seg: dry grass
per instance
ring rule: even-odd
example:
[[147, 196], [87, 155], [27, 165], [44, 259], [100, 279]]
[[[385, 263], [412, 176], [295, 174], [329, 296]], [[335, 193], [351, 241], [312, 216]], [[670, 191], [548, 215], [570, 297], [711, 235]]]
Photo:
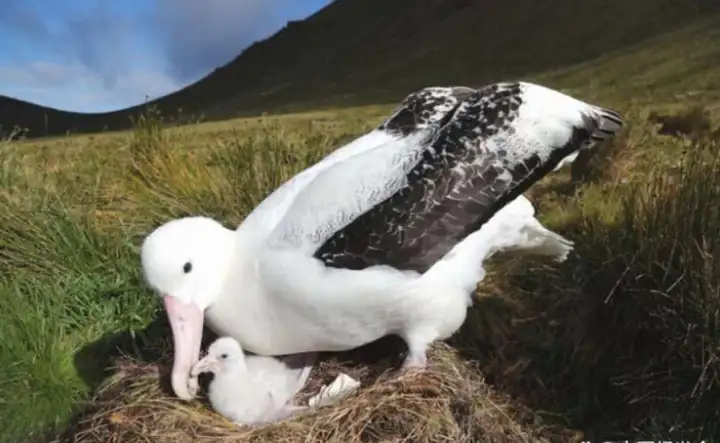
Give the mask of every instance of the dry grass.
[[57, 441], [83, 443], [138, 442], [217, 442], [299, 442], [303, 441], [342, 442], [392, 442], [396, 441], [433, 442], [443, 441], [454, 442], [488, 441], [499, 442], [558, 441], [548, 437], [553, 430], [519, 424], [508, 399], [491, 389], [478, 373], [460, 359], [451, 348], [439, 344], [431, 354], [433, 366], [428, 372], [400, 378], [386, 367], [387, 361], [377, 362], [371, 367], [330, 359], [314, 369], [309, 386], [327, 383], [339, 369], [353, 374], [363, 380], [364, 387], [338, 403], [318, 409], [293, 421], [256, 428], [236, 426], [208, 409], [199, 401], [189, 405], [180, 402], [168, 395], [169, 388], [162, 376], [167, 365], [162, 363], [144, 365], [125, 360], [120, 364], [114, 377], [100, 391], [91, 412], [74, 427], [68, 436]]
[[[572, 183], [568, 173], [556, 174], [537, 184], [531, 191], [541, 219], [551, 228], [576, 241], [577, 253], [561, 266], [531, 260], [497, 260], [462, 331], [447, 344], [438, 344], [430, 357], [434, 370], [415, 379], [398, 380], [389, 370], [403, 350], [374, 349], [369, 354], [329, 356], [314, 375], [308, 391], [329, 380], [341, 368], [367, 382], [359, 393], [313, 415], [252, 431], [232, 428], [201, 402], [187, 404], [174, 400], [167, 389], [168, 333], [159, 305], [140, 281], [137, 253], [138, 242], [157, 224], [185, 214], [206, 214], [231, 225], [238, 223], [272, 188], [347, 140], [371, 128], [387, 109], [381, 108], [244, 120], [220, 124], [163, 128], [151, 113], [130, 133], [0, 144], [0, 320], [4, 326], [0, 362], [5, 374], [0, 387], [0, 442], [46, 441], [75, 416], [74, 425], [55, 441], [99, 442], [172, 441], [414, 441], [578, 441], [583, 434], [588, 440], [669, 438], [720, 438], [718, 357], [720, 297], [718, 242], [720, 197], [718, 142], [712, 133], [689, 140], [660, 135], [646, 117], [652, 108], [631, 101], [613, 104], [629, 121], [622, 135], [585, 163], [583, 180]], [[701, 103], [714, 128], [720, 120], [716, 104], [695, 98], [660, 111], [677, 115]]]
[[[718, 334], [720, 306], [720, 244], [717, 239], [720, 202], [720, 139], [716, 134], [693, 134], [694, 141], [666, 139], [676, 154], [673, 163], [657, 164], [636, 183], [594, 185], [571, 197], [572, 202], [581, 207], [582, 215], [559, 229], [575, 241], [577, 256], [557, 268], [515, 260], [500, 266], [489, 280], [495, 286], [480, 302], [482, 309], [474, 310], [455, 346], [467, 349], [463, 356], [479, 362], [490, 384], [537, 411], [544, 410], [585, 431], [589, 439], [714, 440], [720, 435], [718, 410], [720, 389]], [[651, 136], [647, 148], [660, 146], [663, 136]], [[603, 201], [616, 201], [620, 206], [603, 205]]]
[[[323, 384], [331, 381], [341, 370], [364, 382], [362, 390], [339, 404], [319, 410], [310, 416], [257, 430], [237, 429], [211, 411], [203, 401], [185, 404], [173, 398], [166, 380], [168, 365], [167, 324], [135, 332], [139, 339], [124, 339], [119, 346], [134, 357], [114, 359], [113, 376], [99, 387], [89, 405], [76, 416], [76, 423], [55, 441], [71, 442], [180, 441], [418, 441], [553, 441], [552, 436], [566, 436], [564, 427], [532, 423], [533, 414], [485, 384], [480, 372], [447, 346], [439, 344], [431, 354], [434, 370], [414, 378], [399, 380], [394, 372], [405, 352], [401, 343], [386, 340], [353, 352], [328, 356], [318, 365], [300, 399], [305, 399]], [[247, 121], [220, 132], [214, 143], [196, 146], [183, 128], [162, 129], [153, 113], [138, 121], [138, 126], [129, 138], [116, 140], [124, 147], [114, 161], [122, 172], [105, 176], [99, 188], [92, 224], [101, 232], [115, 232], [120, 221], [136, 245], [150, 227], [170, 217], [201, 213], [232, 223], [238, 223], [270, 190], [347, 139], [371, 126], [374, 122], [342, 117], [333, 123], [311, 120], [278, 122], [271, 118], [245, 127]], [[91, 359], [119, 343], [113, 338], [111, 344], [84, 351]], [[187, 149], [172, 148], [182, 142]]]

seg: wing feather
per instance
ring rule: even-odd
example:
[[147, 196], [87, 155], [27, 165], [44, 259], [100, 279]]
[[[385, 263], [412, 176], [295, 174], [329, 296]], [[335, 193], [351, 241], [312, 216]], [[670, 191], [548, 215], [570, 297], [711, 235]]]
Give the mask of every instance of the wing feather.
[[446, 119], [447, 123], [432, 139], [419, 148], [417, 160], [392, 194], [354, 218], [343, 228], [338, 230], [316, 250], [314, 256], [322, 260], [327, 266], [360, 269], [375, 265], [389, 265], [397, 269], [424, 272], [458, 243], [485, 223], [500, 209], [553, 169], [565, 157], [617, 131], [622, 123], [617, 113], [588, 105], [558, 92], [527, 83], [499, 83], [484, 88], [468, 95]]

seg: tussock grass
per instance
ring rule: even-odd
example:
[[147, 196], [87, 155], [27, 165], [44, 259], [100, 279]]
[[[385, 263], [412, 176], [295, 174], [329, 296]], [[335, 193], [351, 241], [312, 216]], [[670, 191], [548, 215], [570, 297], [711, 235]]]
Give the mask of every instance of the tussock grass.
[[670, 135], [678, 137], [691, 137], [695, 138], [707, 136], [708, 134], [713, 132], [712, 123], [710, 114], [706, 108], [700, 105], [697, 105], [677, 114], [669, 115], [665, 114], [661, 115], [656, 111], [651, 111], [648, 117], [648, 121], [658, 125], [658, 134]]
[[[656, 168], [646, 181], [614, 189], [613, 194], [602, 197], [622, 202], [614, 215], [601, 218], [585, 217], [566, 227], [576, 244], [577, 257], [556, 269], [513, 262], [498, 270], [496, 294], [483, 299], [458, 344], [468, 350], [465, 356], [479, 362], [493, 386], [516, 395], [533, 408], [540, 408], [585, 431], [590, 439], [687, 439], [713, 441], [720, 437], [718, 425], [720, 317], [720, 249], [717, 234], [720, 230], [720, 138], [705, 136], [688, 145], [677, 141], [677, 148], [686, 150], [679, 166]], [[587, 201], [588, 195], [572, 197], [585, 205], [602, 206], [602, 201]]]
[[[525, 259], [498, 259], [492, 275], [479, 286], [481, 295], [460, 335], [433, 350], [434, 370], [420, 378], [399, 380], [374, 363], [345, 369], [373, 373], [360, 393], [310, 416], [257, 430], [232, 429], [201, 402], [182, 404], [167, 393], [168, 331], [157, 302], [140, 281], [137, 248], [144, 235], [170, 217], [202, 213], [234, 226], [278, 184], [375, 123], [371, 114], [360, 119], [352, 114], [260, 119], [223, 126], [163, 127], [151, 113], [142, 117], [133, 133], [57, 140], [51, 143], [3, 142], [0, 169], [0, 300], [3, 329], [0, 351], [3, 380], [0, 384], [0, 441], [47, 441], [70, 421], [74, 424], [55, 440], [68, 442], [159, 441], [548, 441], [686, 437], [720, 438], [718, 424], [718, 299], [717, 238], [720, 202], [718, 139], [712, 132], [688, 139], [660, 136], [646, 119], [646, 107], [618, 107], [629, 120], [626, 130], [591, 159], [589, 179], [571, 184], [566, 173], [547, 178], [533, 190], [533, 199], [547, 225], [574, 240], [578, 253], [561, 266]], [[313, 379], [328, 375], [325, 362]]]
[[267, 195], [287, 179], [319, 160], [336, 146], [335, 139], [309, 126], [304, 137], [298, 137], [296, 133], [276, 122], [264, 122], [251, 132], [232, 130], [230, 139], [208, 145], [201, 151], [178, 152], [166, 132], [157, 132], [161, 125], [160, 121], [143, 120], [143, 124], [136, 129], [129, 144], [130, 160], [130, 173], [121, 187], [130, 190], [129, 203], [139, 212], [145, 215], [152, 215], [154, 220], [163, 221], [170, 217], [179, 217], [191, 214], [211, 216], [235, 226]]
[[[4, 141], [0, 148], [4, 154], [0, 172], [4, 185], [0, 194], [0, 297], [3, 340], [0, 344], [0, 366], [5, 370], [0, 390], [0, 441], [17, 442], [32, 438], [42, 440], [47, 433], [62, 425], [78, 411], [92, 389], [107, 375], [106, 368], [120, 349], [138, 358], [158, 357], [158, 352], [147, 352], [147, 345], [163, 342], [169, 331], [157, 322], [158, 304], [140, 280], [137, 251], [140, 242], [152, 227], [170, 218], [194, 213], [215, 217], [229, 225], [237, 224], [267, 193], [334, 147], [335, 140], [355, 131], [355, 120], [340, 128], [328, 128], [328, 123], [301, 122], [284, 125], [272, 120], [223, 132], [220, 137], [199, 137], [187, 128], [161, 127], [158, 116], [150, 111], [137, 121], [137, 128], [131, 133], [110, 138], [84, 138], [79, 146], [71, 139], [58, 141], [53, 145]], [[30, 394], [16, 400], [16, 396], [29, 390]]]

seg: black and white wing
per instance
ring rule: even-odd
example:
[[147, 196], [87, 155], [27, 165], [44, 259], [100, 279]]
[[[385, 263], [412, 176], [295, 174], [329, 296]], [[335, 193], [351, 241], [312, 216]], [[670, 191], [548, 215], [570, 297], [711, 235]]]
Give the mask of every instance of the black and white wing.
[[358, 137], [330, 153], [317, 163], [309, 167], [282, 184], [262, 201], [245, 221], [246, 224], [254, 224], [253, 228], [259, 237], [272, 231], [283, 217], [296, 197], [318, 174], [335, 164], [383, 145], [391, 146], [395, 143], [428, 128], [442, 126], [463, 99], [476, 90], [461, 86], [444, 86], [442, 87], [427, 87], [407, 95], [384, 121], [376, 128]]
[[398, 136], [407, 136], [420, 130], [434, 126], [438, 127], [443, 126], [459, 104], [478, 90], [462, 86], [453, 86], [451, 87], [427, 87], [406, 96], [392, 113], [390, 117], [378, 126], [377, 130]]
[[[366, 164], [337, 164], [333, 169], [339, 168], [333, 176], [309, 185], [306, 192], [319, 192], [314, 198], [316, 211], [321, 211], [325, 203], [327, 213], [312, 236], [312, 243], [319, 245], [313, 255], [331, 267], [362, 269], [374, 265], [388, 265], [397, 269], [424, 272], [468, 235], [477, 230], [499, 210], [556, 167], [559, 162], [570, 154], [615, 134], [622, 127], [622, 120], [616, 112], [585, 103], [563, 94], [538, 85], [521, 82], [493, 84], [468, 94], [445, 119], [447, 124], [429, 137], [414, 139], [411, 145], [396, 149], [404, 154], [384, 164], [374, 164], [371, 151], [359, 157], [368, 156]], [[361, 184], [356, 184], [354, 174], [374, 166], [383, 170], [376, 174], [377, 185], [371, 183], [372, 174], [365, 174]], [[356, 185], [347, 187], [345, 191], [365, 193], [363, 198], [326, 190], [325, 187], [342, 186], [343, 176], [345, 183]], [[352, 200], [348, 205], [335, 200], [340, 194]], [[313, 223], [304, 223], [306, 230]]]
[[350, 157], [381, 145], [396, 141], [431, 127], [439, 127], [443, 125], [462, 100], [474, 92], [476, 90], [463, 86], [444, 86], [440, 87], [427, 87], [407, 95], [398, 105], [387, 119], [371, 131], [359, 137], [331, 153], [320, 162], [326, 164], [346, 159]]

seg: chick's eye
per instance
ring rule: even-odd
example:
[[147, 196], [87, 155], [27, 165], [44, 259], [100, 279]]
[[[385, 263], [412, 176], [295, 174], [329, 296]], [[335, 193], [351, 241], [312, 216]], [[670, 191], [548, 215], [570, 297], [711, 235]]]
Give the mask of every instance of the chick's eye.
[[186, 262], [183, 267], [183, 272], [187, 274], [187, 273], [191, 272], [192, 268], [192, 264], [190, 262]]
[[226, 359], [228, 356], [228, 354], [226, 353], [224, 353], [220, 355], [221, 359]]

